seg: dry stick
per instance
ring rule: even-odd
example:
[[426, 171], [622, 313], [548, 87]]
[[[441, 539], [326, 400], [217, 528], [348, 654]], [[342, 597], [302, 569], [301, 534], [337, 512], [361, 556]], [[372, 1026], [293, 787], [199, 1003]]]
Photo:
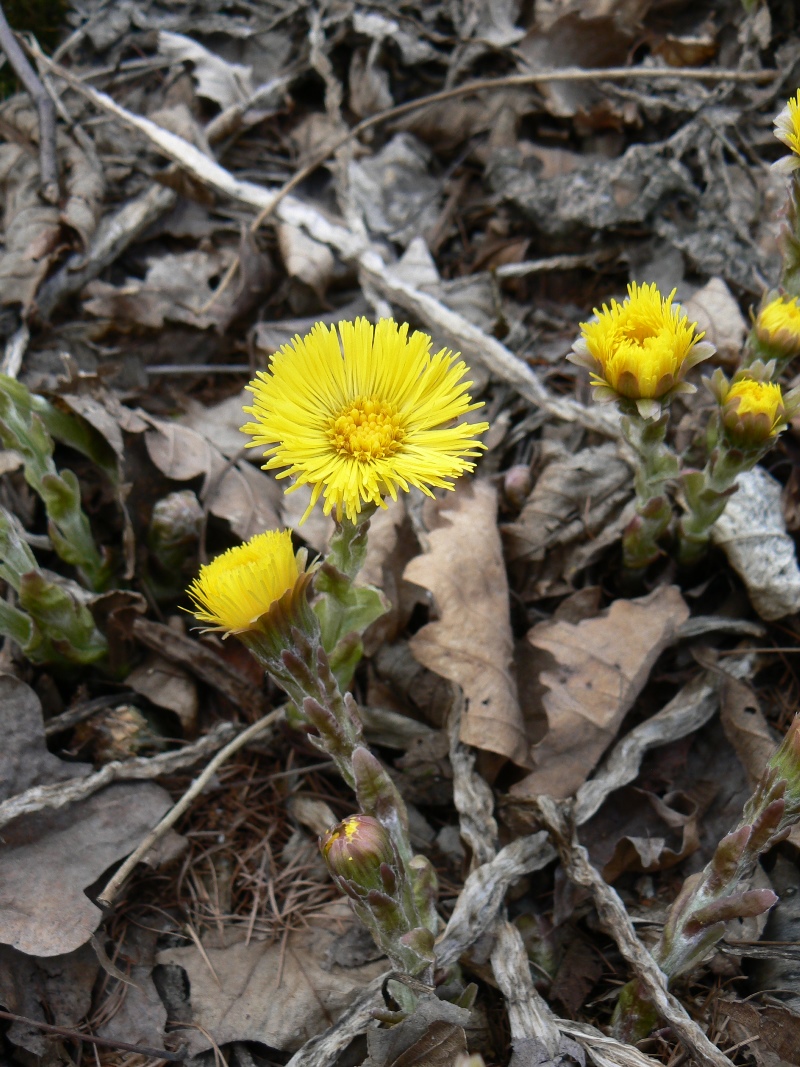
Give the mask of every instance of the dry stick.
[[150, 849], [172, 827], [200, 794], [223, 763], [243, 747], [269, 729], [283, 714], [283, 708], [278, 708], [243, 731], [215, 756], [180, 799], [151, 831], [111, 878], [97, 899], [100, 905], [110, 907], [118, 894], [123, 883]]
[[139, 757], [127, 760], [110, 762], [96, 772], [85, 777], [33, 787], [0, 803], [0, 828], [19, 817], [47, 809], [59, 809], [84, 799], [115, 781], [130, 780], [150, 780], [188, 768], [220, 747], [235, 728], [230, 723], [223, 723], [197, 741], [179, 750], [165, 753], [149, 758]]
[[37, 106], [39, 122], [40, 192], [43, 199], [52, 204], [58, 203], [59, 197], [55, 106], [39, 78], [20, 47], [8, 22], [0, 2], [0, 45], [15, 73]]
[[479, 79], [388, 108], [362, 120], [334, 143], [319, 153], [278, 191], [272, 204], [264, 208], [251, 225], [251, 230], [255, 232], [284, 197], [301, 183], [338, 150], [365, 131], [375, 126], [401, 117], [414, 111], [477, 92], [516, 87], [526, 87], [549, 81], [567, 81], [626, 80], [630, 78], [671, 77], [673, 73], [686, 80], [737, 81], [770, 81], [779, 71], [750, 71], [746, 72], [700, 68], [661, 69], [613, 67], [605, 69], [564, 68], [560, 70], [541, 71], [536, 73]]
[[549, 830], [558, 849], [565, 872], [573, 883], [590, 890], [601, 924], [613, 938], [658, 1013], [670, 1026], [689, 1052], [707, 1067], [733, 1067], [731, 1061], [714, 1045], [696, 1022], [692, 1020], [679, 1001], [667, 988], [667, 979], [652, 956], [639, 939], [623, 903], [616, 891], [608, 885], [589, 860], [587, 852], [578, 842], [572, 817], [572, 802], [558, 801], [546, 795], [537, 797], [537, 807], [540, 820]]
[[103, 1038], [62, 1027], [30, 1019], [4, 1010], [0, 1010], [0, 1018], [6, 1019], [33, 1027], [47, 1033], [78, 1042], [86, 1042], [94, 1045], [139, 1053], [141, 1055], [172, 1062], [182, 1062], [185, 1058], [185, 1054], [172, 1052], [143, 1045], [135, 1044], [113, 1039]]

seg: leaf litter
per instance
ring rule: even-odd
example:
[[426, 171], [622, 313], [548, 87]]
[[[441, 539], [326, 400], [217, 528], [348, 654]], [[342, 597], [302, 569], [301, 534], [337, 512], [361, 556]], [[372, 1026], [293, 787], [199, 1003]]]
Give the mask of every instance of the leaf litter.
[[[196, 1064], [332, 1064], [346, 1048], [349, 1063], [434, 1066], [481, 1054], [485, 1063], [675, 1064], [683, 1035], [701, 1061], [777, 1067], [795, 1060], [800, 994], [784, 943], [796, 941], [797, 834], [771, 852], [759, 876], [782, 896], [765, 929], [730, 930], [718, 952], [674, 988], [697, 1021], [689, 1032], [679, 1017], [638, 1048], [605, 1035], [613, 990], [626, 981], [637, 946], [597, 922], [608, 881], [646, 944], [686, 876], [700, 870], [739, 812], [800, 698], [795, 662], [800, 581], [796, 552], [794, 428], [741, 485], [715, 529], [707, 566], [688, 574], [664, 559], [632, 590], [620, 570], [619, 542], [632, 515], [632, 466], [614, 415], [589, 405], [585, 384], [563, 358], [591, 311], [642, 278], [672, 288], [728, 366], [736, 363], [760, 291], [778, 281], [783, 183], [766, 167], [776, 156], [771, 120], [797, 85], [797, 28], [777, 4], [615, 3], [339, 5], [168, 5], [136, 0], [113, 6], [75, 0], [64, 13], [56, 62], [33, 50], [58, 109], [59, 204], [39, 197], [38, 117], [31, 98], [11, 85], [0, 107], [0, 181], [3, 187], [2, 369], [47, 399], [72, 429], [56, 437], [58, 467], [75, 471], [95, 538], [111, 555], [117, 589], [86, 600], [110, 646], [109, 669], [35, 666], [6, 638], [0, 678], [2, 801], [23, 811], [4, 826], [0, 866], [0, 1000], [14, 1017], [2, 1038], [8, 1062], [91, 1063], [90, 1038], [102, 1067], [157, 1062], [156, 1049]], [[243, 446], [243, 386], [277, 348], [314, 324], [393, 314], [463, 352], [492, 430], [475, 479], [431, 502], [411, 494], [374, 518], [363, 582], [381, 589], [391, 610], [370, 628], [354, 686], [367, 731], [411, 806], [414, 841], [439, 870], [442, 929], [436, 955], [479, 985], [472, 1009], [427, 1000], [399, 1027], [377, 1028], [383, 961], [326, 879], [314, 838], [351, 809], [347, 793], [302, 734], [281, 727], [232, 756], [136, 873], [113, 914], [95, 903], [115, 866], [132, 853], [215, 751], [282, 701], [239, 646], [189, 629], [182, 590], [206, 558], [261, 531], [288, 526], [315, 554], [324, 551], [333, 525], [318, 511], [301, 527], [308, 493], [290, 493]], [[67, 589], [76, 572], [54, 555], [42, 514], [11, 451], [0, 474], [0, 504], [19, 518], [36, 556]], [[541, 794], [568, 800], [599, 881], [569, 886], [564, 839]], [[675, 408], [682, 447], [700, 438], [709, 409], [699, 395]], [[600, 68], [590, 80], [570, 76], [577, 67]]]

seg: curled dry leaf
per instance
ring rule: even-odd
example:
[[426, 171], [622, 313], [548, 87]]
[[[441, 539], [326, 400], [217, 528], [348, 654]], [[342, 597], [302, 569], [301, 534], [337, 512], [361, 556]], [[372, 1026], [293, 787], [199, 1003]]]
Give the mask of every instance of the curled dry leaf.
[[2, 119], [6, 129], [14, 132], [0, 148], [0, 189], [3, 193], [4, 213], [3, 249], [0, 253], [0, 303], [7, 305], [20, 303], [27, 309], [32, 303], [39, 285], [64, 244], [69, 242], [69, 230], [82, 250], [93, 235], [99, 219], [104, 188], [102, 172], [94, 153], [89, 154], [70, 136], [59, 129], [57, 146], [65, 180], [66, 193], [62, 207], [45, 204], [39, 195], [40, 180], [38, 151], [34, 147], [38, 142], [38, 116], [35, 108], [24, 96], [14, 96], [2, 107]]
[[413, 238], [436, 226], [439, 217], [441, 194], [440, 182], [430, 174], [431, 155], [427, 147], [410, 133], [398, 133], [374, 156], [362, 161], [352, 161], [348, 167], [349, 194], [354, 208], [362, 217], [367, 230], [377, 237], [386, 237], [406, 247]]
[[[92, 990], [99, 968], [93, 947], [87, 944], [68, 954], [37, 959], [4, 945], [0, 945], [0, 1002], [5, 1010], [28, 1019], [72, 1028], [76, 1027], [92, 1008]], [[52, 1062], [52, 1039], [35, 1026], [16, 1021], [9, 1028], [5, 1035], [10, 1042], [47, 1062]]]
[[560, 798], [568, 797], [581, 786], [615, 736], [621, 723], [644, 685], [659, 655], [673, 640], [690, 613], [677, 587], [667, 586], [636, 600], [617, 599], [602, 615], [573, 624], [565, 621], [543, 622], [529, 632], [528, 639], [534, 647], [551, 653], [555, 660], [555, 669], [542, 671], [539, 678], [548, 691], [542, 698], [549, 729], [543, 740], [531, 750], [536, 770], [511, 789], [515, 796], [533, 796], [543, 793]]
[[719, 277], [713, 277], [685, 303], [684, 309], [690, 321], [697, 321], [698, 330], [705, 332], [705, 340], [715, 345], [717, 358], [727, 362], [738, 363], [747, 328], [747, 324], [736, 300], [724, 280]]
[[758, 699], [752, 688], [746, 682], [725, 676], [720, 689], [720, 719], [726, 735], [746, 771], [751, 784], [755, 785], [763, 773], [768, 761], [774, 753], [777, 743], [760, 708]]
[[213, 101], [223, 108], [236, 104], [246, 103], [253, 93], [252, 67], [229, 62], [186, 35], [161, 30], [158, 35], [158, 52], [178, 64], [191, 62], [193, 77], [196, 83], [197, 95]]
[[516, 521], [505, 526], [503, 532], [510, 559], [543, 560], [547, 551], [558, 545], [565, 546], [600, 531], [632, 495], [631, 467], [621, 458], [616, 444], [609, 442], [599, 446], [586, 448], [575, 454], [567, 454], [563, 447], [547, 445], [543, 458], [546, 465], [538, 477], [533, 490]]
[[409, 644], [416, 659], [426, 667], [462, 687], [466, 704], [460, 730], [460, 741], [502, 755], [525, 767], [528, 763], [528, 744], [522, 721], [513, 669], [513, 640], [509, 616], [508, 584], [496, 520], [497, 493], [487, 481], [460, 482], [454, 493], [436, 504], [438, 525], [429, 532], [429, 550], [409, 562], [403, 577], [431, 591], [439, 618], [416, 633]]
[[738, 491], [731, 497], [723, 514], [712, 528], [712, 541], [725, 552], [728, 561], [744, 582], [752, 604], [761, 617], [767, 620], [776, 620], [800, 610], [800, 574], [793, 539], [787, 534], [781, 504], [781, 485], [764, 468], [758, 466], [738, 477]]
[[195, 945], [163, 950], [155, 958], [158, 965], [176, 964], [185, 970], [190, 986], [191, 1021], [197, 1027], [178, 1031], [192, 1054], [232, 1041], [255, 1041], [283, 1050], [294, 1050], [339, 1017], [362, 988], [387, 969], [384, 959], [348, 970], [335, 964], [328, 972], [321, 967], [325, 952], [352, 916], [345, 901], [336, 901], [325, 910], [324, 916], [311, 917], [309, 929], [290, 931], [284, 941], [245, 943], [245, 932], [228, 931], [229, 939], [223, 948], [205, 942], [203, 955]]
[[[176, 481], [187, 481], [200, 477], [204, 478], [202, 497], [212, 514], [229, 521], [234, 532], [244, 540], [266, 530], [277, 529], [281, 524], [278, 508], [281, 500], [281, 491], [274, 479], [244, 460], [228, 461], [212, 441], [215, 434], [213, 419], [204, 425], [202, 433], [186, 425], [149, 418], [154, 431], [146, 433], [145, 440], [150, 459], [163, 474]], [[201, 426], [202, 422], [193, 416], [196, 425]]]

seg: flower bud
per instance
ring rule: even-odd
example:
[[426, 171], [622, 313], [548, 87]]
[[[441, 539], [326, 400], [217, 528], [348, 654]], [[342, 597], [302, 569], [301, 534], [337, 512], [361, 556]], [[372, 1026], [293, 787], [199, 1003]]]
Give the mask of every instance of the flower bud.
[[530, 466], [525, 464], [511, 466], [505, 473], [503, 483], [503, 489], [506, 500], [515, 509], [521, 509], [532, 489], [532, 482]]
[[396, 863], [395, 851], [388, 833], [377, 819], [364, 815], [352, 815], [325, 834], [320, 843], [321, 851], [332, 876], [347, 895], [359, 897], [373, 890], [392, 895], [396, 888], [396, 876], [393, 870]]
[[198, 541], [203, 519], [203, 510], [194, 492], [184, 490], [171, 493], [156, 502], [152, 514], [147, 534], [147, 546], [157, 563], [165, 573], [181, 572], [190, 558]]
[[768, 767], [776, 772], [779, 779], [785, 783], [785, 790], [784, 795], [787, 813], [790, 818], [800, 812], [800, 716], [796, 716], [781, 744], [776, 751], [769, 762]]
[[722, 421], [726, 435], [732, 444], [744, 450], [760, 449], [766, 445], [784, 429], [787, 423], [781, 388], [778, 384], [749, 378], [744, 378], [733, 382], [725, 394], [722, 406]]
[[778, 295], [764, 301], [755, 319], [751, 342], [761, 359], [774, 359], [782, 366], [800, 353], [800, 305], [797, 297], [782, 296]]

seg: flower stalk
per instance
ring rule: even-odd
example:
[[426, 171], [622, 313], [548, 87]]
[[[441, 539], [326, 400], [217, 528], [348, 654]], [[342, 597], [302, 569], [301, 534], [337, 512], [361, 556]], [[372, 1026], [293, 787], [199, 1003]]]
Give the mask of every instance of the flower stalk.
[[667, 484], [679, 475], [679, 460], [665, 442], [668, 419], [666, 412], [656, 419], [643, 419], [636, 411], [622, 418], [621, 428], [626, 441], [632, 446], [639, 460], [635, 473], [636, 507], [637, 514], [625, 530], [623, 537], [623, 561], [626, 568], [632, 571], [642, 570], [657, 559], [661, 553], [659, 542], [667, 531], [672, 519], [672, 507], [666, 491]]
[[[322, 567], [307, 567], [306, 552], [293, 553], [290, 531], [265, 533], [225, 553], [203, 569], [189, 590], [197, 619], [227, 633], [235, 633], [275, 681], [285, 690], [293, 704], [293, 723], [311, 730], [310, 741], [333, 760], [344, 781], [354, 790], [362, 813], [380, 825], [384, 862], [390, 853], [391, 859], [378, 887], [374, 880], [360, 889], [358, 865], [345, 876], [341, 886], [395, 965], [407, 973], [430, 981], [433, 964], [433, 938], [438, 927], [435, 872], [426, 858], [412, 854], [405, 803], [387, 771], [364, 744], [362, 727], [354, 697], [341, 689], [324, 644], [320, 621], [308, 598], [312, 581]], [[363, 535], [358, 530], [343, 528], [333, 557], [353, 574], [358, 562]]]
[[[779, 899], [770, 889], [752, 889], [749, 884], [759, 857], [783, 839], [800, 817], [800, 719], [799, 715], [769, 762], [753, 794], [746, 803], [739, 824], [720, 841], [711, 860], [702, 871], [689, 877], [671, 908], [654, 956], [662, 970], [670, 980], [700, 965], [725, 933], [725, 924], [731, 920], [757, 916], [769, 910]], [[618, 1039], [634, 1042], [646, 1036], [655, 1024], [655, 1013], [634, 981], [623, 987], [614, 1015], [613, 1028]]]

